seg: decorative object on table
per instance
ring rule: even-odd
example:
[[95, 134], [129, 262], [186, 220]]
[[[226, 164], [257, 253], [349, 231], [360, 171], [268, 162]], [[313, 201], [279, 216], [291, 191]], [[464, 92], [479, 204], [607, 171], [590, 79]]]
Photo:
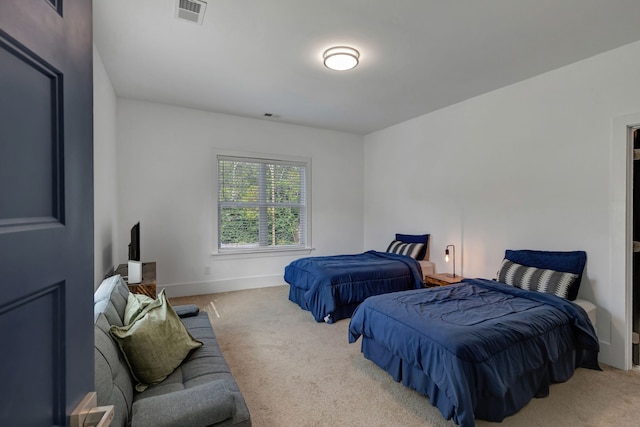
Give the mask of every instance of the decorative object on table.
[[121, 275], [127, 284], [130, 292], [138, 294], [143, 294], [155, 299], [156, 297], [156, 262], [142, 262], [142, 277], [140, 283], [128, 283], [129, 277], [128, 279], [129, 272], [128, 263], [118, 265], [114, 273]]
[[452, 248], [452, 260], [453, 270], [452, 274], [448, 274], [446, 275], [452, 278], [456, 278], [455, 269], [455, 246], [453, 245], [447, 245], [445, 251], [445, 262], [449, 262], [450, 257], [450, 253], [449, 248]]
[[142, 262], [130, 260], [128, 262], [128, 275], [127, 282], [130, 284], [136, 284], [142, 282]]

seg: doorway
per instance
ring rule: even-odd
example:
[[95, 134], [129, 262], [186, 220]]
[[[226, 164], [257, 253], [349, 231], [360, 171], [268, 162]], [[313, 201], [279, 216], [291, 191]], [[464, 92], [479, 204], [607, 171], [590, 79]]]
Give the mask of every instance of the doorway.
[[[614, 117], [611, 136], [610, 177], [610, 218], [611, 222], [610, 235], [610, 261], [609, 286], [603, 300], [608, 303], [607, 311], [610, 318], [609, 329], [605, 326], [601, 340], [601, 353], [604, 361], [614, 367], [623, 370], [632, 369], [632, 347], [633, 255], [633, 170], [634, 163], [633, 148], [633, 140], [634, 130], [640, 130], [640, 112]], [[640, 176], [640, 162], [638, 172]]]

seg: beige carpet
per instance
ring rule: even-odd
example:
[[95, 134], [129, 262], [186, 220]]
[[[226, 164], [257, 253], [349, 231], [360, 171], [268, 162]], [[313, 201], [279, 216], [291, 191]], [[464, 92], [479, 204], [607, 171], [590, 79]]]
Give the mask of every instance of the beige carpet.
[[[310, 314], [288, 300], [288, 286], [276, 287], [170, 299], [173, 305], [195, 303], [208, 313], [226, 359], [248, 404], [254, 427], [386, 426], [454, 426], [453, 422], [444, 420], [438, 410], [429, 403], [428, 398], [393, 381], [388, 374], [363, 357], [360, 351], [360, 341], [350, 345], [347, 340], [348, 318], [331, 325], [315, 322]], [[640, 426], [640, 371], [623, 372], [603, 365], [603, 373], [580, 368], [567, 383], [552, 385], [549, 397], [533, 400], [518, 413], [502, 421], [504, 426], [626, 426], [633, 427]], [[499, 425], [477, 420], [477, 426]]]

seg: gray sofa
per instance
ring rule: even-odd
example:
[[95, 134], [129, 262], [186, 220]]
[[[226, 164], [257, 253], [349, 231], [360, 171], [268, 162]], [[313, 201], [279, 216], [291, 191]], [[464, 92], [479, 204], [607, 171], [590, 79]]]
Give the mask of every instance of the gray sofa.
[[204, 345], [192, 351], [177, 369], [159, 384], [151, 386], [141, 393], [134, 389], [135, 384], [118, 346], [109, 333], [110, 325], [122, 326], [125, 308], [129, 292], [125, 282], [117, 275], [104, 280], [94, 294], [95, 354], [95, 384], [99, 406], [115, 404], [115, 416], [111, 425], [115, 427], [158, 427], [251, 426], [250, 413], [226, 362], [223, 357], [206, 312], [201, 314], [196, 306], [176, 306], [175, 310], [192, 336]]

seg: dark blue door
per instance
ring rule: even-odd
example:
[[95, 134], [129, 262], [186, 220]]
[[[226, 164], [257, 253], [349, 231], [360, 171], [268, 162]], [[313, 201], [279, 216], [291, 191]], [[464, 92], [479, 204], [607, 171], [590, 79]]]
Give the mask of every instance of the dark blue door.
[[0, 338], [0, 426], [60, 426], [68, 424], [68, 416], [85, 394], [94, 389], [92, 300], [93, 284], [92, 25], [91, 0], [0, 0]]

